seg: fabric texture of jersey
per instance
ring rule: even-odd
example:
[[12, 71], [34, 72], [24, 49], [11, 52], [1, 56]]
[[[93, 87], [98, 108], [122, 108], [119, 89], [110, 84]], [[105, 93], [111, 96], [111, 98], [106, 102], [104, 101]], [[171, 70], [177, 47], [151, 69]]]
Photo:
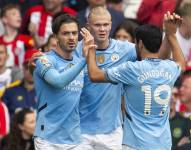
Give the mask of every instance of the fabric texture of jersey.
[[[84, 82], [84, 87], [82, 91], [80, 102], [80, 117], [81, 129], [83, 134], [97, 134], [110, 133], [116, 129], [121, 125], [121, 106], [122, 84], [115, 85], [110, 83], [94, 83], [90, 81], [87, 70], [86, 68]], [[99, 68], [104, 69], [116, 66], [128, 60], [131, 61], [136, 61], [136, 52], [134, 44], [127, 42], [117, 41], [110, 38], [110, 43], [107, 49], [102, 50], [96, 49], [96, 57]], [[78, 50], [82, 50], [82, 43], [79, 43]], [[77, 56], [81, 56], [83, 53], [78, 51]]]
[[137, 150], [171, 150], [171, 136], [169, 122], [169, 104], [171, 94], [171, 90], [177, 78], [180, 74], [180, 67], [174, 62], [170, 60], [166, 60], [147, 58], [141, 61], [132, 62], [128, 62], [124, 63], [117, 67], [115, 67], [106, 71], [106, 75], [109, 81], [117, 83], [123, 83], [124, 90], [125, 94], [126, 104], [126, 110], [129, 117], [125, 119], [124, 126], [124, 130], [123, 143]]
[[76, 144], [80, 142], [80, 128], [79, 109], [78, 109], [81, 91], [83, 86], [83, 77], [84, 79], [83, 71], [69, 84], [62, 88], [57, 88], [49, 84], [45, 81], [43, 77], [48, 69], [52, 68], [58, 70], [60, 73], [70, 68], [79, 62], [79, 58], [75, 57], [71, 60], [66, 60], [62, 58], [53, 51], [51, 51], [45, 55], [44, 59], [40, 59], [37, 63], [37, 66], [34, 72], [34, 76], [35, 86], [37, 93], [37, 100], [38, 98], [37, 107], [38, 111], [37, 116], [37, 120], [36, 127], [34, 135], [55, 144]]

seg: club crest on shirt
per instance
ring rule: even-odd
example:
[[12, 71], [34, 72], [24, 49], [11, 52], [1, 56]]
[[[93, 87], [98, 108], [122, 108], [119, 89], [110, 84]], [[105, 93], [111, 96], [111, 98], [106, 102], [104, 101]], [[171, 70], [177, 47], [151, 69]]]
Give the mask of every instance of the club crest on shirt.
[[111, 58], [112, 62], [118, 61], [119, 59], [119, 55], [117, 54], [112, 54]]
[[105, 61], [105, 56], [103, 55], [97, 55], [96, 57], [96, 61], [100, 63], [101, 64], [103, 64]]

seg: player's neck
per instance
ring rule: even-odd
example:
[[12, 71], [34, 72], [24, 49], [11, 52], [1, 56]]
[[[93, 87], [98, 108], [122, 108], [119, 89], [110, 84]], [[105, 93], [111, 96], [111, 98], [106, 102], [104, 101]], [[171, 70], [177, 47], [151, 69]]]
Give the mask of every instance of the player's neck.
[[65, 59], [70, 60], [72, 59], [72, 52], [70, 51], [65, 51], [60, 48], [59, 47], [56, 51], [56, 53], [60, 56]]
[[107, 49], [109, 45], [109, 41], [111, 41], [109, 39], [103, 42], [97, 42], [95, 41], [96, 46], [97, 44], [97, 49]]
[[151, 53], [147, 51], [149, 50], [142, 50], [141, 57], [142, 59], [149, 58], [159, 58], [159, 53]]
[[10, 42], [14, 40], [18, 33], [18, 30], [14, 28], [7, 26], [5, 28], [5, 32], [4, 37], [3, 37], [6, 42]]

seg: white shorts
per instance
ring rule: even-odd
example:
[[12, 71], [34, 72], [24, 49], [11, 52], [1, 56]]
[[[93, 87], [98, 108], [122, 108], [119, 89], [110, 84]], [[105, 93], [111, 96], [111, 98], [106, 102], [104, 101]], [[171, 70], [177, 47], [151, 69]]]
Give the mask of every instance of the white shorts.
[[132, 148], [127, 145], [122, 145], [122, 149], [125, 150], [136, 150]]
[[63, 144], [57, 144], [51, 143], [47, 141], [42, 139], [43, 138], [37, 137], [35, 137], [34, 140], [35, 150], [85, 150], [80, 146], [82, 146], [81, 144], [77, 145]]
[[82, 143], [84, 150], [122, 150], [122, 138], [123, 134], [122, 127], [118, 127], [116, 130], [108, 134], [97, 134], [93, 135], [87, 134], [82, 134]]

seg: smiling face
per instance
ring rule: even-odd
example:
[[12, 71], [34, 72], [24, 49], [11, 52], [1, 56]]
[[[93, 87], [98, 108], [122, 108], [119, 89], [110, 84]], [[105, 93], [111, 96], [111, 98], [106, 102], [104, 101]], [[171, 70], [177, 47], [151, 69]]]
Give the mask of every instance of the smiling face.
[[62, 49], [63, 50], [69, 52], [71, 52], [76, 48], [78, 40], [78, 27], [76, 23], [74, 22], [70, 22], [72, 23], [65, 23], [60, 26], [60, 29], [57, 35], [57, 38], [59, 42], [60, 46]]

